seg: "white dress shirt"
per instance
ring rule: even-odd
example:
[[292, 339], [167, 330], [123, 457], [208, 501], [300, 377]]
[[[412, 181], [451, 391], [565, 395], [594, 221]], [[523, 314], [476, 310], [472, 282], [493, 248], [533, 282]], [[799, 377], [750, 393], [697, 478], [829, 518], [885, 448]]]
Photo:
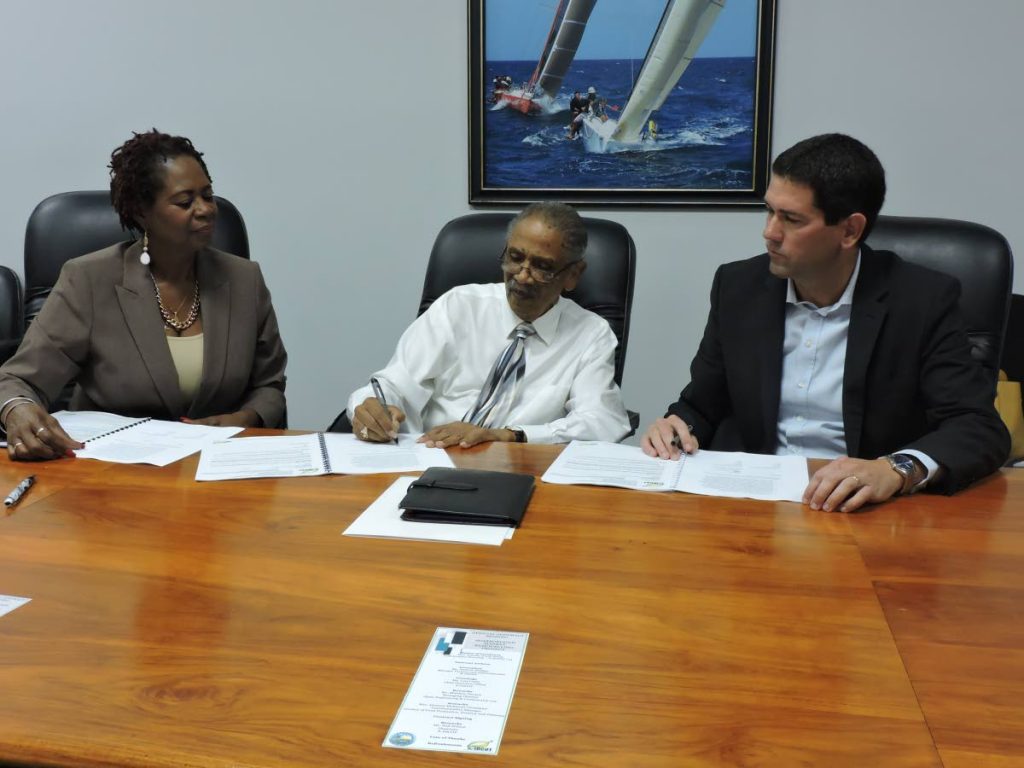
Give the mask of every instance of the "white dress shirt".
[[[831, 459], [848, 455], [842, 409], [843, 386], [847, 345], [854, 292], [860, 270], [861, 260], [859, 252], [854, 270], [843, 293], [834, 305], [819, 308], [811, 302], [798, 300], [792, 279], [788, 280], [778, 426], [777, 453]], [[917, 450], [902, 450], [921, 461], [928, 474], [918, 487], [922, 486], [935, 475], [938, 465], [932, 458]]]
[[[403, 334], [389, 364], [375, 374], [389, 404], [399, 406], [407, 416], [401, 431], [422, 432], [447, 423], [461, 421], [473, 405], [498, 355], [507, 346], [516, 326], [522, 322], [509, 307], [503, 283], [457, 286], [440, 297]], [[629, 422], [614, 375], [615, 336], [606, 320], [562, 296], [550, 310], [532, 323], [537, 333], [525, 340], [526, 370], [503, 426], [524, 430], [529, 443], [561, 443], [575, 439], [617, 441], [629, 433]], [[347, 410], [350, 419], [355, 407], [374, 394], [368, 385], [350, 395]]]

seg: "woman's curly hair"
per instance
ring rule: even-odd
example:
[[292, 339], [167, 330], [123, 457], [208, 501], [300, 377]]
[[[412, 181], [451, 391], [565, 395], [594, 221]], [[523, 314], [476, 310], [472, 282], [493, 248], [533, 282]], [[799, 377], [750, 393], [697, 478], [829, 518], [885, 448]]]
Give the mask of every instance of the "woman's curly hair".
[[208, 179], [210, 175], [202, 155], [187, 137], [167, 135], [153, 128], [150, 132], [133, 133], [133, 137], [112, 152], [110, 165], [110, 178], [111, 202], [119, 217], [123, 229], [138, 231], [137, 217], [151, 206], [164, 182], [162, 165], [170, 159], [181, 156], [192, 156], [201, 166]]

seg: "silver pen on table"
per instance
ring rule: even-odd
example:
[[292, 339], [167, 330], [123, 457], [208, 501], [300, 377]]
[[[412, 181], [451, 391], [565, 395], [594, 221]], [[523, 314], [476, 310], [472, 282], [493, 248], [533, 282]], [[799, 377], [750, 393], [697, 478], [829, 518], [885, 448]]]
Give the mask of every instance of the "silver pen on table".
[[[385, 397], [382, 389], [376, 377], [370, 377], [370, 383], [374, 393], [375, 397], [384, 410], [390, 415]], [[398, 445], [397, 435], [394, 439], [394, 444]]]
[[36, 479], [35, 475], [31, 475], [20, 482], [6, 497], [4, 503], [6, 507], [15, 506], [22, 497], [34, 484]]

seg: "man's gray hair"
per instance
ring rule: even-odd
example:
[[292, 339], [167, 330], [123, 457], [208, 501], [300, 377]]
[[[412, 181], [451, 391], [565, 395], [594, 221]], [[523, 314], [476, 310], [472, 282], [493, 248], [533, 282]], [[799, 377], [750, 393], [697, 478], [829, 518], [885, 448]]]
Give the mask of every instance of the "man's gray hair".
[[574, 208], [564, 203], [543, 201], [530, 204], [514, 217], [508, 226], [507, 235], [522, 221], [532, 218], [539, 218], [549, 227], [559, 232], [562, 237], [562, 250], [567, 263], [582, 259], [588, 243], [588, 235], [582, 219]]

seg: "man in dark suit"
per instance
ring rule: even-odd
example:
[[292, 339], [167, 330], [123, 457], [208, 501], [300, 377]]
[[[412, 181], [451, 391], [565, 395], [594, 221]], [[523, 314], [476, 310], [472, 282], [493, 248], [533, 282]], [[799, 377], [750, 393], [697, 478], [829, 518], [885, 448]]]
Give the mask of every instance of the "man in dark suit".
[[883, 168], [874, 153], [855, 138], [831, 133], [802, 141], [776, 158], [766, 196], [765, 254], [719, 267], [713, 282], [709, 323], [691, 367], [691, 380], [678, 399], [646, 432], [640, 445], [649, 455], [675, 459], [709, 443], [723, 424], [732, 434], [730, 448], [757, 453], [794, 454], [831, 460], [812, 476], [803, 498], [814, 509], [849, 511], [924, 488], [950, 494], [999, 468], [1009, 451], [1009, 437], [993, 405], [995, 383], [971, 357], [969, 343], [958, 305], [960, 287], [956, 279], [907, 263], [891, 252], [874, 252], [864, 244], [886, 195]]

